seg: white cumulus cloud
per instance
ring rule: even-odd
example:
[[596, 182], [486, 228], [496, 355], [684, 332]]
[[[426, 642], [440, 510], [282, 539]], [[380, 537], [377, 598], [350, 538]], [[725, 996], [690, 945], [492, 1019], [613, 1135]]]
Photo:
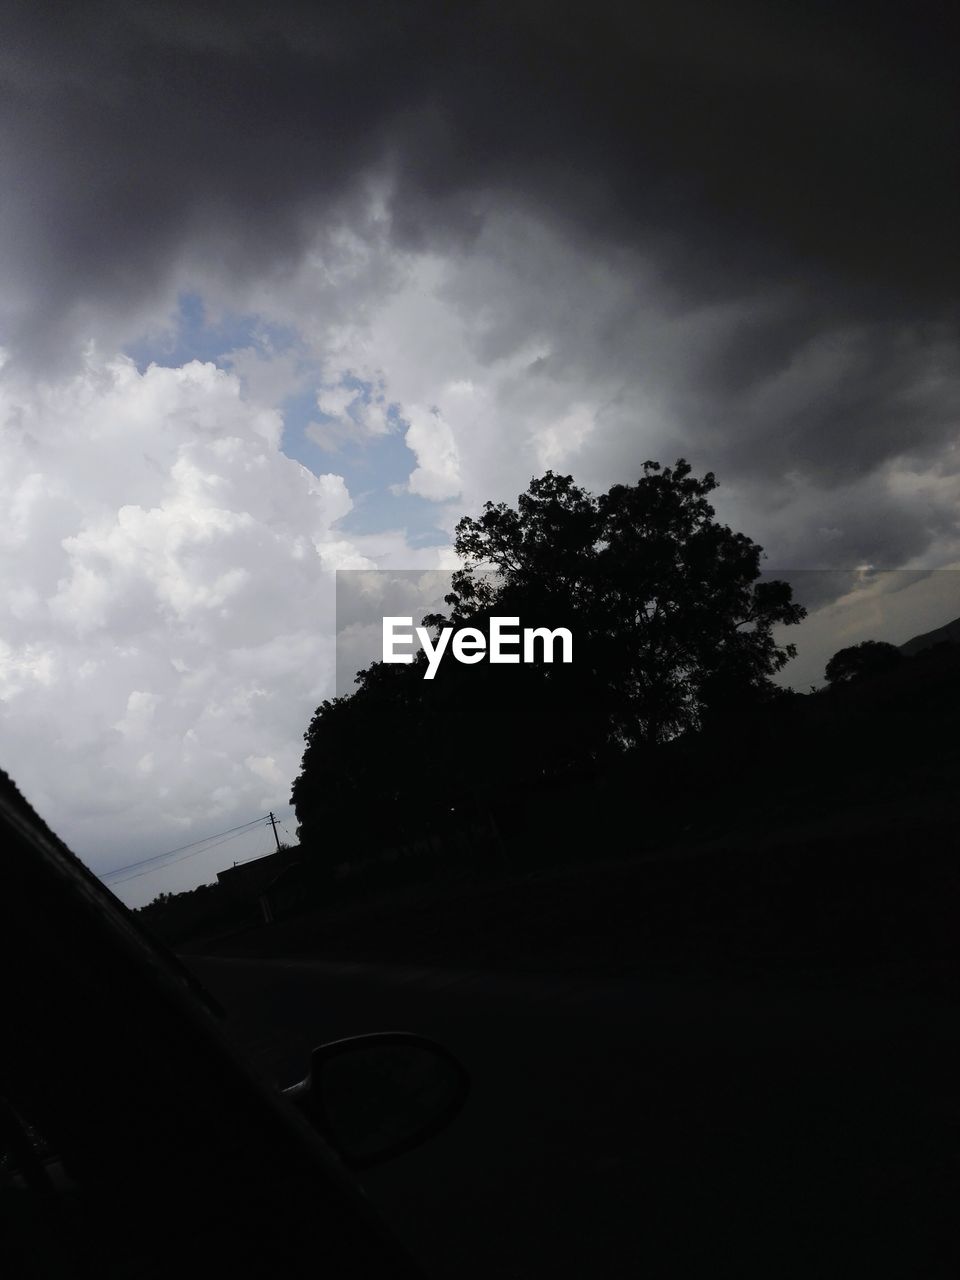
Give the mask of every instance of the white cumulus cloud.
[[416, 455], [417, 465], [409, 477], [408, 486], [410, 492], [431, 500], [440, 501], [455, 497], [461, 490], [460, 457], [454, 432], [437, 409], [426, 410], [414, 405], [405, 414], [408, 425], [405, 437], [406, 446]]
[[[280, 415], [243, 395], [239, 376], [196, 361], [179, 368], [151, 366], [143, 373], [126, 357], [103, 359], [90, 352], [83, 372], [57, 383], [21, 385], [9, 365], [0, 376], [0, 501], [9, 516], [0, 527], [0, 728], [3, 764], [53, 827], [100, 872], [284, 805], [297, 770], [308, 717], [333, 684], [333, 569], [342, 564], [372, 565], [335, 526], [352, 504], [341, 476], [317, 476], [279, 451]], [[151, 896], [156, 889], [148, 878], [136, 882], [136, 894]], [[197, 883], [198, 866], [187, 864], [183, 884]]]

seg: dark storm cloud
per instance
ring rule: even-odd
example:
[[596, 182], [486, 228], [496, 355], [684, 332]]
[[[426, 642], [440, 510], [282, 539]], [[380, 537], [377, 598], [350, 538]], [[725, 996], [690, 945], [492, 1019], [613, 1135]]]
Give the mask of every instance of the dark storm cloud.
[[123, 306], [150, 294], [188, 247], [246, 274], [297, 258], [319, 214], [354, 195], [364, 173], [388, 167], [397, 182], [393, 228], [404, 244], [471, 235], [489, 202], [515, 199], [585, 237], [644, 243], [681, 295], [724, 296], [734, 279], [756, 285], [792, 278], [826, 289], [836, 314], [883, 316], [938, 312], [945, 298], [956, 203], [951, 154], [953, 118], [947, 87], [947, 45], [934, 6], [707, 5], [675, 2], [649, 5], [357, 4], [338, 5], [91, 4], [57, 12], [27, 5], [7, 8], [1, 83], [7, 172], [3, 240], [25, 337], [37, 335], [75, 303]]
[[72, 306], [83, 303], [122, 308], [150, 295], [183, 253], [194, 252], [230, 271], [248, 275], [295, 260], [312, 232], [311, 215], [345, 195], [378, 153], [378, 123], [384, 104], [370, 89], [370, 76], [382, 94], [399, 67], [375, 41], [363, 59], [297, 39], [296, 13], [285, 14], [286, 34], [232, 9], [218, 21], [195, 22], [187, 12], [150, 7], [98, 5], [75, 11], [69, 21], [41, 23], [29, 12], [11, 33], [4, 58], [3, 115], [8, 166], [16, 176], [4, 217], [3, 240], [7, 270], [20, 287], [26, 340], [36, 339]]
[[941, 295], [945, 254], [957, 198], [951, 183], [952, 118], [936, 29], [922, 13], [885, 23], [882, 11], [846, 9], [847, 18], [817, 7], [680, 5], [521, 7], [514, 24], [480, 28], [460, 45], [443, 45], [429, 80], [442, 120], [426, 149], [411, 135], [404, 214], [411, 220], [420, 200], [433, 212], [437, 200], [479, 179], [500, 190], [520, 192], [575, 228], [654, 246], [681, 288], [724, 294], [733, 270], [760, 282], [766, 275], [826, 283], [837, 276], [853, 289], [868, 287], [878, 308]]
[[770, 332], [759, 338], [749, 320], [710, 353], [698, 385], [701, 429], [724, 441], [719, 450], [723, 463], [740, 476], [761, 475], [791, 470], [800, 472], [825, 488], [841, 487], [891, 458], [901, 456], [928, 463], [960, 422], [960, 361], [953, 331], [948, 323], [911, 326], [904, 322], [840, 322], [827, 310], [799, 310], [769, 325]]
[[[594, 262], [638, 280], [604, 311], [590, 273], [561, 289], [564, 265], [532, 243], [523, 284], [475, 285], [475, 311], [499, 316], [477, 347], [490, 361], [522, 344], [539, 306], [552, 311], [550, 351], [531, 374], [572, 389], [622, 380], [625, 391], [609, 402], [596, 474], [608, 480], [636, 473], [652, 442], [638, 430], [638, 390], [654, 394], [674, 434], [652, 441], [772, 504], [783, 501], [778, 482], [793, 474], [817, 492], [846, 493], [841, 532], [822, 501], [794, 507], [795, 518], [827, 524], [836, 564], [921, 554], [947, 520], [925, 516], [918, 498], [896, 516], [881, 483], [849, 488], [898, 457], [929, 465], [956, 431], [958, 373], [955, 321], [956, 123], [944, 13], [936, 4], [732, 3], [674, 0], [650, 4], [462, 3], [295, 4], [99, 3], [53, 12], [31, 5], [9, 6], [0, 61], [0, 100], [6, 181], [0, 219], [6, 341], [46, 368], [92, 332], [122, 334], [194, 269], [233, 283], [295, 267], [319, 233], [344, 219], [362, 233], [368, 180], [386, 181], [394, 245], [465, 255], [483, 244], [489, 214], [509, 210], [558, 234], [570, 265]], [[546, 273], [555, 282], [538, 303], [530, 302]], [[714, 327], [696, 325], [713, 310], [722, 318]]]

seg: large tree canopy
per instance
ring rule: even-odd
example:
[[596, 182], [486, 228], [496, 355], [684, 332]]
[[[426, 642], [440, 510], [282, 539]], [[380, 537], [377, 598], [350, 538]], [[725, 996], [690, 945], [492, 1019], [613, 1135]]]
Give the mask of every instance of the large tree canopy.
[[904, 660], [904, 655], [897, 647], [887, 642], [868, 640], [839, 650], [828, 662], [825, 671], [826, 680], [832, 686], [849, 684], [869, 676], [877, 675], [900, 665]]
[[794, 646], [775, 643], [773, 626], [800, 621], [804, 613], [784, 581], [759, 581], [761, 547], [716, 521], [707, 496], [717, 485], [711, 472], [698, 480], [682, 458], [673, 468], [647, 461], [642, 478], [633, 486], [617, 485], [598, 498], [549, 470], [520, 496], [516, 509], [488, 502], [479, 518], [463, 518], [456, 529], [456, 550], [467, 564], [455, 576], [448, 600], [454, 620], [464, 620], [479, 611], [572, 620], [580, 662], [596, 674], [594, 696], [602, 689], [613, 731], [624, 743], [661, 741], [698, 725], [709, 707], [769, 690], [769, 679], [794, 655]]
[[793, 654], [793, 646], [776, 644], [773, 628], [804, 616], [785, 582], [760, 580], [761, 547], [716, 521], [707, 496], [717, 485], [712, 473], [696, 479], [684, 459], [671, 468], [648, 461], [636, 485], [617, 485], [598, 497], [549, 470], [520, 496], [516, 507], [488, 502], [479, 516], [459, 521], [455, 546], [464, 566], [453, 575], [448, 615], [424, 619], [428, 625], [479, 626], [491, 615], [519, 617], [521, 626], [569, 627], [574, 637], [573, 664], [441, 666], [434, 681], [423, 681], [423, 665], [389, 666], [377, 662], [358, 674], [356, 693], [322, 704], [305, 735], [307, 746], [293, 795], [304, 838], [330, 821], [414, 826], [428, 813], [448, 812], [450, 801], [506, 785], [528, 785], [641, 743], [651, 748], [702, 725], [709, 713], [769, 696], [772, 677]]

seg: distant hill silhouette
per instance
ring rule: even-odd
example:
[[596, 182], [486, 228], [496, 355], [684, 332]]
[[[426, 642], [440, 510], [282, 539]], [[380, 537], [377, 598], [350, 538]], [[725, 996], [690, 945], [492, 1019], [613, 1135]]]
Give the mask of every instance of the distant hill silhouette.
[[924, 650], [944, 642], [956, 644], [960, 643], [960, 617], [932, 631], [914, 637], [898, 647], [905, 656], [912, 656]]

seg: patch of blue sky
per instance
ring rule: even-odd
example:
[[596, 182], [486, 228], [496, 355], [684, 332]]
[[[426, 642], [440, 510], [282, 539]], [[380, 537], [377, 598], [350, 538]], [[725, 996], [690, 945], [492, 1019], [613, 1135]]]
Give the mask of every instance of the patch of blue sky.
[[177, 312], [171, 323], [159, 331], [141, 336], [126, 346], [123, 351], [133, 359], [141, 373], [152, 363], [176, 368], [193, 360], [212, 362], [223, 368], [229, 367], [229, 353], [238, 349], [252, 347], [275, 355], [288, 350], [295, 345], [296, 335], [292, 330], [266, 323], [259, 315], [226, 313], [213, 322], [208, 315], [202, 297], [196, 293], [184, 292], [179, 295]]
[[[347, 374], [337, 385], [357, 394], [340, 418], [319, 411], [316, 390], [298, 392], [284, 401], [284, 452], [316, 473], [331, 471], [343, 476], [355, 505], [338, 526], [348, 533], [366, 534], [404, 528], [411, 546], [445, 545], [450, 537], [436, 525], [437, 505], [404, 489], [416, 460], [404, 441], [406, 426], [395, 403], [385, 407], [386, 432], [373, 434], [363, 428], [364, 412], [381, 394], [376, 385]], [[329, 442], [326, 448], [307, 433], [312, 424], [319, 426]]]
[[449, 533], [437, 526], [437, 505], [420, 496], [401, 489], [393, 490], [356, 490], [350, 488], [355, 507], [339, 523], [339, 528], [349, 534], [361, 534], [378, 533], [387, 530], [404, 530], [408, 544], [412, 547], [436, 547], [448, 545], [451, 541]]
[[[375, 477], [374, 483], [385, 485], [397, 483], [409, 473], [412, 457], [402, 440], [403, 428], [395, 405], [388, 406], [385, 411], [386, 433], [371, 432], [364, 424], [366, 412], [380, 394], [374, 385], [347, 373], [334, 385], [320, 382], [319, 376], [311, 379], [308, 385], [287, 396], [280, 407], [284, 421], [283, 451], [316, 473], [333, 470], [342, 475], [350, 487], [350, 477]], [[317, 399], [325, 392], [347, 391], [353, 396], [341, 415], [322, 412]]]
[[[356, 394], [340, 418], [319, 411], [317, 395], [332, 387], [323, 381], [321, 370], [304, 362], [300, 370], [301, 384], [278, 405], [284, 420], [282, 451], [315, 473], [334, 472], [343, 476], [355, 505], [341, 523], [344, 532], [364, 534], [403, 529], [411, 546], [445, 545], [449, 537], [436, 523], [436, 504], [404, 490], [416, 459], [403, 440], [406, 427], [396, 405], [385, 406], [380, 386], [347, 374], [336, 385]], [[253, 347], [267, 358], [292, 351], [298, 346], [295, 332], [267, 323], [258, 315], [228, 313], [211, 320], [200, 295], [186, 291], [179, 296], [177, 312], [169, 325], [151, 334], [143, 335], [123, 348], [142, 373], [152, 362], [175, 368], [196, 359], [230, 369], [232, 352]], [[378, 405], [385, 416], [386, 432], [374, 433], [363, 425], [367, 410]], [[310, 437], [307, 430], [314, 424], [327, 429], [327, 448]]]
[[[319, 413], [317, 405], [317, 389], [312, 378], [308, 385], [288, 395], [279, 406], [284, 425], [281, 449], [290, 457], [300, 462], [310, 470], [317, 472], [317, 454], [324, 452], [305, 435], [306, 429], [312, 422], [322, 421], [324, 416]], [[331, 467], [324, 467], [319, 470], [329, 471]]]

